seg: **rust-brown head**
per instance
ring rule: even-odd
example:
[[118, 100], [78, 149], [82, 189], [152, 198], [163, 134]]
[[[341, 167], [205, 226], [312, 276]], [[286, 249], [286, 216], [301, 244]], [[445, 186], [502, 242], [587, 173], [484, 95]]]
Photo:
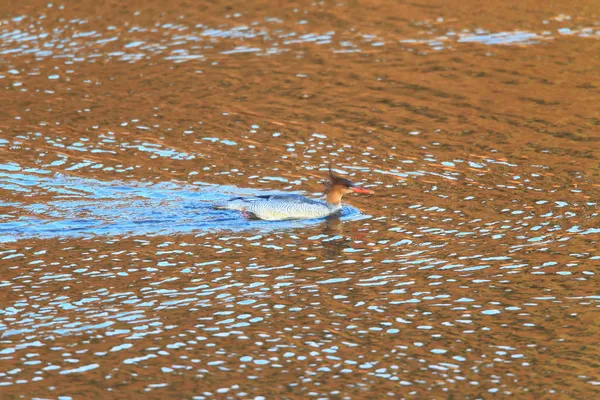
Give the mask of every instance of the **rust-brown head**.
[[327, 204], [339, 205], [344, 194], [351, 193], [373, 194], [374, 192], [371, 190], [360, 187], [356, 185], [349, 180], [333, 173], [331, 166], [329, 168], [329, 179], [325, 191]]

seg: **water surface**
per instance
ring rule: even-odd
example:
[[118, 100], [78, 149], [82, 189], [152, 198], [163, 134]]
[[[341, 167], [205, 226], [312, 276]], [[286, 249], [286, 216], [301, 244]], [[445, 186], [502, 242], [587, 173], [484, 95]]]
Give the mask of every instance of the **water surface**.
[[[102, 2], [52, 3], [31, 0], [0, 6], [0, 267], [0, 390], [3, 398], [72, 398], [110, 396], [121, 398], [370, 398], [375, 391], [382, 398], [595, 398], [600, 396], [598, 307], [600, 162], [599, 125], [600, 8], [596, 1], [556, 2], [551, 7], [532, 2], [489, 2], [484, 13], [477, 2], [286, 2], [275, 7], [269, 2]], [[282, 222], [248, 221], [235, 212], [213, 210], [210, 205], [229, 196], [287, 192], [319, 197], [330, 161], [348, 178], [377, 192], [374, 196], [348, 196], [341, 219]]]

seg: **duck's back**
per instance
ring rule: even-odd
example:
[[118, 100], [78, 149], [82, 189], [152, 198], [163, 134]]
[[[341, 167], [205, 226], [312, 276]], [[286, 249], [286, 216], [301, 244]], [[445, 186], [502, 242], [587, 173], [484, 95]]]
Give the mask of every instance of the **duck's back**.
[[326, 203], [307, 198], [299, 195], [289, 194], [291, 195], [272, 195], [249, 197], [240, 197], [231, 199], [227, 202], [216, 205], [215, 208], [236, 210], [246, 212], [257, 218], [265, 220], [309, 219], [326, 217], [340, 210], [341, 206], [331, 206]]

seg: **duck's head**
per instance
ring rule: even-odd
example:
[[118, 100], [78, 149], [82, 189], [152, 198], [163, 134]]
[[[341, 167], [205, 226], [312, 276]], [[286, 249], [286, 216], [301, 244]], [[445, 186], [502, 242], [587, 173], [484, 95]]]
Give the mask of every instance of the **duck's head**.
[[325, 192], [327, 199], [327, 203], [332, 204], [339, 205], [344, 194], [350, 193], [373, 194], [375, 193], [371, 190], [360, 187], [356, 185], [348, 179], [338, 176], [333, 172], [331, 166], [329, 168], [329, 179], [327, 183]]

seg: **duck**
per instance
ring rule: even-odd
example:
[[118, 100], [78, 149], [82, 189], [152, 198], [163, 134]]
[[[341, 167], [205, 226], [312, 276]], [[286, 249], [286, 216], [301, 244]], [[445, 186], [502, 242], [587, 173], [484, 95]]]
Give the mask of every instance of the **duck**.
[[356, 185], [348, 179], [336, 175], [330, 165], [328, 178], [324, 193], [325, 197], [324, 201], [295, 194], [279, 194], [242, 197], [235, 197], [223, 202], [213, 204], [213, 208], [224, 210], [235, 210], [241, 212], [246, 218], [273, 221], [315, 219], [324, 218], [341, 213], [343, 196], [349, 193], [368, 194], [374, 194], [374, 191]]

